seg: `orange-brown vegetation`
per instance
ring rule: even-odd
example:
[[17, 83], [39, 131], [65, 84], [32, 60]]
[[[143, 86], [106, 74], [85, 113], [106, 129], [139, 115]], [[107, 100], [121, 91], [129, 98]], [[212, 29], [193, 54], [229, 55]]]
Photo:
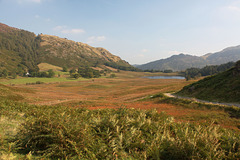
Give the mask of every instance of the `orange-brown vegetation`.
[[63, 82], [59, 83], [45, 84], [30, 86], [23, 86], [30, 89], [34, 90], [35, 94], [25, 94], [27, 102], [34, 104], [47, 105], [57, 104], [62, 102], [85, 101], [89, 101], [94, 102], [94, 105], [104, 104], [123, 105], [130, 102], [134, 102], [141, 99], [153, 94], [179, 90], [184, 86], [189, 83], [184, 80], [154, 80], [143, 78], [126, 79], [122, 78], [123, 79], [97, 79], [84, 81], [72, 82]]
[[[217, 115], [226, 114], [222, 111], [210, 110], [204, 110], [189, 108], [171, 104], [165, 104], [157, 103], [151, 100], [145, 101], [138, 101], [146, 97], [159, 93], [171, 92], [180, 90], [181, 88], [190, 83], [189, 81], [172, 79], [173, 80], [156, 79], [138, 78], [119, 78], [111, 79], [107, 78], [93, 79], [95, 80], [90, 79], [85, 81], [66, 82], [47, 84], [34, 85], [24, 86], [34, 92], [22, 93], [25, 98], [25, 102], [33, 104], [42, 105], [57, 105], [59, 104], [71, 107], [84, 107], [90, 109], [118, 108], [123, 107], [128, 108], [155, 109], [159, 112], [163, 112], [174, 117], [176, 121], [192, 122], [203, 123], [207, 123], [217, 121], [215, 123], [225, 127], [238, 130], [236, 126], [230, 125], [237, 122], [233, 120], [225, 121], [221, 121], [216, 118]], [[19, 85], [20, 88], [24, 85]]]

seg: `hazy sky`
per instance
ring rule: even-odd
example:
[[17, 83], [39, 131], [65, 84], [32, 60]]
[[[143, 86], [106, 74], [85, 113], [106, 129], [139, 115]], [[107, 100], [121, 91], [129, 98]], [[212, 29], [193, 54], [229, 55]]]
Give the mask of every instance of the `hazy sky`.
[[15, 27], [33, 32], [40, 35], [40, 33], [54, 35], [76, 41], [83, 42], [95, 47], [104, 47], [112, 53], [118, 56], [132, 64], [142, 64], [151, 61], [169, 57], [174, 54], [185, 53], [193, 55], [203, 55], [207, 53], [219, 51], [227, 47], [232, 46], [240, 45], [240, 0], [0, 0], [0, 22]]

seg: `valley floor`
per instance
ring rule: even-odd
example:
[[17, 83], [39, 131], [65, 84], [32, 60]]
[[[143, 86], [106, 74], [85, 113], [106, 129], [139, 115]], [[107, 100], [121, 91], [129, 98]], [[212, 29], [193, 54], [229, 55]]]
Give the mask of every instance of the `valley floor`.
[[74, 107], [82, 107], [90, 109], [117, 108], [125, 107], [126, 108], [155, 109], [159, 112], [164, 112], [174, 117], [176, 121], [203, 123], [215, 123], [231, 129], [238, 130], [239, 120], [229, 117], [229, 115], [223, 111], [201, 109], [187, 108], [180, 105], [164, 103], [159, 103], [153, 100], [141, 101], [143, 99], [159, 93], [176, 92], [186, 85], [193, 82], [189, 81], [173, 79], [168, 80], [162, 79], [149, 79], [134, 75], [131, 77], [124, 74], [118, 78], [109, 79], [111, 78], [90, 79], [82, 81], [64, 82], [59, 82], [35, 85], [18, 85], [14, 87], [24, 88], [32, 91], [20, 93], [24, 98], [23, 102], [39, 105], [62, 105]]
[[239, 108], [224, 107], [215, 105], [203, 104], [188, 100], [177, 99], [177, 98], [164, 96], [164, 93], [169, 93], [179, 91], [185, 86], [195, 81], [190, 81], [175, 79], [151, 79], [143, 78], [146, 73], [126, 72], [119, 72], [116, 78], [80, 79], [78, 80], [58, 82], [46, 82], [43, 84], [25, 84], [17, 83], [13, 86], [0, 85], [0, 159], [122, 159], [165, 159], [172, 155], [172, 159], [235, 159], [240, 157], [239, 150], [240, 121]]

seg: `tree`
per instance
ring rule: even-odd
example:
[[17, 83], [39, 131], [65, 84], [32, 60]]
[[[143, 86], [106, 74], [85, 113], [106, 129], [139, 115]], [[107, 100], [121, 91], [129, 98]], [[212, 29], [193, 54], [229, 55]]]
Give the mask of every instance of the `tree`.
[[48, 71], [48, 77], [51, 78], [55, 76], [55, 74], [53, 70], [51, 69], [49, 70]]
[[47, 77], [48, 75], [48, 73], [46, 72], [41, 72], [40, 75], [40, 77]]
[[94, 79], [95, 78], [99, 78], [101, 75], [99, 71], [97, 70], [93, 70]]
[[172, 73], [173, 71], [169, 69], [170, 70], [164, 70], [164, 73]]
[[72, 69], [68, 72], [71, 74], [75, 73], [77, 71], [74, 69]]
[[63, 72], [68, 72], [68, 69], [65, 65], [63, 68]]
[[2, 73], [2, 75], [5, 79], [8, 75], [8, 72], [5, 68]]
[[86, 71], [85, 78], [93, 78], [94, 77], [93, 72], [89, 71], [87, 73]]
[[81, 76], [77, 73], [73, 73], [75, 74], [72, 74], [73, 78], [77, 79]]
[[117, 76], [115, 74], [111, 74], [110, 77], [111, 78], [115, 78]]
[[12, 78], [15, 79], [17, 78], [17, 76], [16, 72], [13, 72], [12, 74]]

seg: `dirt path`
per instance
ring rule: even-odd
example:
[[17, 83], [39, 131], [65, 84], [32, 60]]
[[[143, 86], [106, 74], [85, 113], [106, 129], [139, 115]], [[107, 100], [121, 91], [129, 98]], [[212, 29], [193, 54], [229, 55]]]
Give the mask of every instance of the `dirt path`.
[[170, 97], [181, 99], [185, 99], [190, 100], [197, 102], [208, 104], [213, 104], [225, 106], [235, 106], [240, 108], [240, 104], [234, 103], [227, 103], [213, 102], [202, 100], [190, 97], [187, 97], [175, 95], [171, 93], [164, 93], [165, 96]]

